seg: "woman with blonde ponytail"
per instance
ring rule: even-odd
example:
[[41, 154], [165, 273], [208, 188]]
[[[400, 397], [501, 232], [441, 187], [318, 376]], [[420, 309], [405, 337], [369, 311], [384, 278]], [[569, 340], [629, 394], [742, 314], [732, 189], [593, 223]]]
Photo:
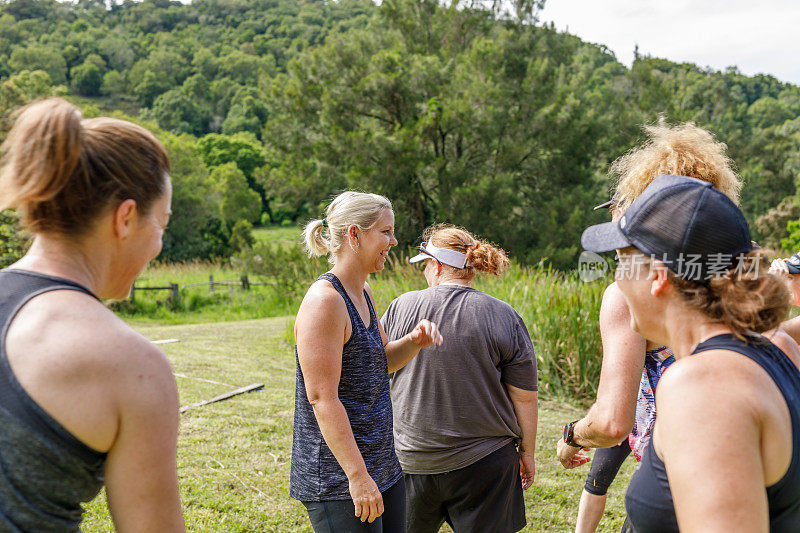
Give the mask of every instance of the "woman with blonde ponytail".
[[295, 323], [297, 374], [291, 472], [290, 495], [304, 503], [315, 531], [346, 531], [405, 532], [405, 485], [394, 447], [388, 374], [402, 367], [423, 348], [443, 343], [436, 324], [426, 319], [418, 320], [405, 335], [389, 342], [374, 310], [374, 300], [367, 281], [369, 274], [382, 270], [392, 247], [398, 245], [394, 235], [394, 215], [389, 200], [379, 195], [347, 191], [332, 200], [323, 219], [310, 222], [304, 229], [304, 239], [309, 256], [327, 255], [333, 267], [312, 284], [301, 304]]
[[174, 379], [164, 353], [108, 310], [99, 299], [126, 297], [138, 273], [160, 252], [162, 236], [170, 216], [171, 193], [168, 158], [163, 146], [148, 130], [129, 122], [107, 118], [83, 119], [77, 109], [64, 100], [50, 99], [31, 105], [22, 112], [2, 146], [0, 169], [0, 209], [15, 208], [25, 228], [33, 234], [32, 246], [23, 258], [0, 273], [0, 466], [0, 523], [4, 531], [79, 532], [83, 503], [92, 500], [105, 485], [110, 514], [118, 531], [184, 531], [177, 484], [176, 457], [178, 402]]
[[510, 264], [503, 250], [475, 237], [462, 228], [443, 224], [425, 229], [420, 252], [411, 262], [425, 261], [424, 276], [430, 288], [407, 293], [392, 301], [382, 321], [390, 340], [405, 337], [421, 316], [437, 323], [447, 343], [424, 348], [416, 358], [394, 374], [391, 387], [397, 453], [406, 476], [407, 510], [408, 531], [436, 532], [446, 519], [455, 531], [484, 531], [509, 532], [521, 530], [526, 523], [522, 491], [532, 486], [535, 471], [534, 456], [538, 414], [536, 361], [528, 331], [521, 317], [510, 305], [472, 287], [477, 271], [500, 276]]

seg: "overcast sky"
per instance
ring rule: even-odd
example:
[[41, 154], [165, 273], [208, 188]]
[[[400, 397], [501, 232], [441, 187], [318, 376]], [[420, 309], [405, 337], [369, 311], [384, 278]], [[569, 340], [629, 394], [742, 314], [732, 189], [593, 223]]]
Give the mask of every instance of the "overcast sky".
[[626, 67], [631, 65], [634, 47], [638, 43], [640, 53], [668, 59], [677, 62], [689, 62], [719, 70], [734, 65], [745, 74], [768, 73], [781, 80], [800, 85], [800, 0], [547, 0], [544, 9], [540, 14], [540, 21], [554, 23], [558, 30], [566, 30], [586, 41], [605, 44]]

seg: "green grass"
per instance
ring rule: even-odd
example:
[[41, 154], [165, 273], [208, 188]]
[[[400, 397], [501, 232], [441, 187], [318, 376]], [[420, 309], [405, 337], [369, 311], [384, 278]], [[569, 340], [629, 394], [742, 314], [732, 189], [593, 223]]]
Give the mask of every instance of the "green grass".
[[253, 230], [253, 235], [257, 242], [279, 243], [283, 246], [299, 246], [302, 241], [302, 227], [295, 225], [282, 226], [280, 225], [272, 225], [255, 228]]
[[[152, 340], [176, 338], [181, 342], [162, 345], [176, 373], [242, 386], [255, 382], [265, 382], [265, 389], [189, 411], [182, 415], [178, 451], [178, 471], [187, 530], [203, 532], [311, 531], [303, 506], [288, 496], [288, 488], [295, 377], [295, 361], [291, 344], [291, 316], [249, 321], [169, 326], [135, 323], [136, 328]], [[554, 456], [555, 445], [565, 422], [579, 417], [583, 410], [563, 403], [545, 401], [541, 403], [537, 447], [537, 475], [535, 485], [525, 493], [528, 526], [525, 531], [570, 531], [573, 527], [580, 493], [587, 470], [565, 471]], [[623, 494], [633, 469], [633, 462], [628, 460], [611, 489], [602, 531], [619, 531], [623, 518]], [[182, 406], [229, 390], [225, 387], [176, 377]], [[88, 505], [83, 530], [91, 532], [113, 531], [102, 494]]]

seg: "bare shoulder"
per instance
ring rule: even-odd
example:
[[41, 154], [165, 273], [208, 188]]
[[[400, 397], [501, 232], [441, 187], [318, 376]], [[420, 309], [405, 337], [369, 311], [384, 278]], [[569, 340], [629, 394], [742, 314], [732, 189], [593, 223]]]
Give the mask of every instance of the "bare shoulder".
[[346, 306], [343, 298], [332, 284], [326, 280], [317, 280], [310, 286], [303, 299], [298, 314], [299, 318], [301, 314], [308, 315], [317, 316], [321, 314], [325, 314], [346, 312]]
[[701, 411], [707, 415], [707, 407], [712, 406], [716, 413], [721, 410], [739, 412], [746, 405], [751, 405], [752, 389], [761, 387], [766, 376], [755, 363], [737, 353], [728, 350], [718, 349], [679, 359], [665, 370], [659, 381], [656, 396], [658, 409], [678, 409], [682, 406], [690, 407], [705, 406]]
[[[64, 384], [65, 389], [73, 385], [94, 388], [126, 402], [123, 396], [144, 397], [174, 395], [175, 385], [170, 365], [163, 351], [129, 326], [101, 303], [88, 295], [75, 291], [64, 290], [48, 292], [33, 299], [22, 308], [8, 332], [7, 349], [15, 374], [31, 383], [51, 382]], [[18, 354], [39, 353], [34, 363]]]
[[780, 327], [776, 329], [763, 334], [784, 353], [793, 362], [796, 367], [800, 368], [800, 348], [794, 338]]
[[163, 352], [142, 335], [135, 331], [105, 306], [90, 296], [76, 291], [63, 290], [46, 293], [30, 301], [20, 312], [9, 331], [10, 343], [20, 341], [32, 348], [41, 348], [41, 353], [56, 352], [77, 364], [108, 365], [115, 367], [136, 366], [151, 363], [158, 366], [166, 361]]
[[328, 280], [317, 280], [308, 290], [300, 306], [296, 319], [296, 334], [301, 335], [312, 328], [317, 333], [334, 333], [338, 331], [344, 331], [349, 323], [349, 317], [346, 305], [342, 297]]
[[630, 321], [631, 315], [626, 301], [622, 292], [615, 281], [605, 289], [603, 296], [600, 312], [600, 319], [601, 325], [623, 325], [630, 330]]

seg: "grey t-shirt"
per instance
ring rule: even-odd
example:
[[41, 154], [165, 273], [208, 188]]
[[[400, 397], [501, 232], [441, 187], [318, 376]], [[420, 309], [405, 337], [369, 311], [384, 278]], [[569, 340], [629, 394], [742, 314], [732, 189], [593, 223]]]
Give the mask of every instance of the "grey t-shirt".
[[470, 465], [522, 435], [504, 383], [526, 390], [538, 390], [536, 361], [530, 337], [522, 319], [510, 305], [475, 289], [453, 285], [441, 285], [404, 294], [391, 303], [381, 321], [390, 341], [406, 335], [423, 318], [436, 323], [444, 339], [443, 345], [425, 348], [406, 366], [394, 373], [391, 385], [396, 452], [405, 473], [432, 474], [451, 471]]

